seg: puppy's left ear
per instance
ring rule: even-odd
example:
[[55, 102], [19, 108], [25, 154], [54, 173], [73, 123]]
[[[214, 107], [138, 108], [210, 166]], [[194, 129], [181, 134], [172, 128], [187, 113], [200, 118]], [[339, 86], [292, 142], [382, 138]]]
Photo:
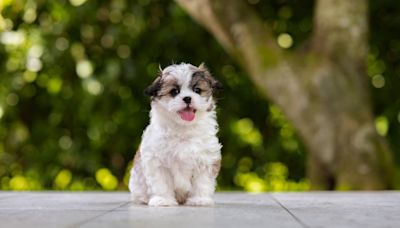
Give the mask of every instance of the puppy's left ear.
[[154, 97], [158, 95], [158, 93], [161, 88], [161, 76], [158, 76], [153, 83], [144, 90], [144, 94], [148, 96]]
[[202, 71], [207, 72], [208, 77], [209, 76], [211, 83], [212, 90], [217, 92], [222, 90], [223, 88], [223, 87], [222, 83], [217, 80], [212, 76], [211, 75], [211, 74], [206, 66], [204, 62], [203, 62], [197, 67]]
[[223, 90], [223, 84], [217, 80], [213, 78], [212, 85], [213, 90], [218, 92], [219, 91]]

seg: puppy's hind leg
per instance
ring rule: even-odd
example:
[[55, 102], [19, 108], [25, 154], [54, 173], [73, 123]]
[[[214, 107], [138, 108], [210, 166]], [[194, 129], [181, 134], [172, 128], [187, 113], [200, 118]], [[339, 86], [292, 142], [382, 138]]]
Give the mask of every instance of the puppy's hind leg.
[[132, 169], [131, 174], [131, 176], [129, 182], [129, 187], [131, 194], [131, 201], [136, 204], [148, 204], [147, 187], [143, 175], [136, 173], [134, 169]]
[[138, 151], [135, 156], [134, 166], [132, 168], [130, 174], [129, 185], [129, 189], [131, 193], [131, 201], [136, 204], [147, 204], [148, 202], [147, 186], [146, 183], [140, 161], [140, 152]]

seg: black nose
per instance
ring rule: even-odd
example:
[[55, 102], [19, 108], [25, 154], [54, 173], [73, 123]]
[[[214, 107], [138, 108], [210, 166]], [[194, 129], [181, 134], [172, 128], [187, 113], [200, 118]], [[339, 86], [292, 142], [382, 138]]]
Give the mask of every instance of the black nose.
[[191, 102], [191, 97], [184, 97], [183, 100], [186, 104], [190, 104]]

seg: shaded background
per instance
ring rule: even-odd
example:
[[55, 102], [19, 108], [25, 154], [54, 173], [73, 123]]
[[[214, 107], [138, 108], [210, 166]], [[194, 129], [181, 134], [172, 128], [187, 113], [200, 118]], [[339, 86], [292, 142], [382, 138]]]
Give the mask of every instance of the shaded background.
[[[129, 1], [125, 0], [99, 1], [72, 0], [46, 1], [2, 0], [0, 7], [0, 190], [36, 190], [47, 189], [70, 190], [123, 190], [127, 189], [128, 172], [143, 130], [148, 122], [149, 98], [144, 96], [142, 91], [155, 78], [159, 64], [164, 67], [172, 63], [188, 62], [197, 65], [204, 61], [216, 78], [225, 85], [225, 90], [218, 100], [218, 116], [223, 153], [222, 169], [218, 181], [220, 190], [272, 191], [277, 190], [306, 190], [310, 187], [305, 175], [306, 156], [304, 147], [296, 135], [292, 126], [284, 117], [276, 106], [270, 104], [252, 84], [247, 76], [225, 52], [213, 37], [195, 22], [173, 1], [149, 0]], [[400, 78], [400, 5], [394, 0], [370, 1], [370, 53], [368, 57], [368, 73], [374, 106], [377, 131], [388, 139], [394, 153], [397, 169], [400, 164]], [[280, 47], [287, 49], [300, 47], [311, 32], [314, 1], [284, 0], [267, 1], [247, 0], [271, 28]]]

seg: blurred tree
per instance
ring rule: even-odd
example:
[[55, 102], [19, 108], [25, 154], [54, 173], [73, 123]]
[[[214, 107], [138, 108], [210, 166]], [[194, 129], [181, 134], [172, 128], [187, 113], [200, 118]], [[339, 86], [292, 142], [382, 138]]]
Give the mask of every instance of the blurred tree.
[[[0, 189], [23, 190], [54, 189], [62, 190], [125, 189], [131, 161], [141, 138], [142, 131], [148, 122], [149, 100], [142, 92], [151, 82], [158, 72], [158, 67], [181, 61], [199, 64], [204, 60], [211, 70], [225, 85], [224, 95], [219, 98], [219, 107], [225, 111], [219, 116], [221, 141], [224, 145], [223, 168], [218, 180], [220, 189], [243, 189], [251, 191], [272, 190], [307, 190], [308, 184], [304, 177], [304, 148], [297, 140], [292, 128], [277, 109], [269, 106], [258, 91], [252, 89], [251, 83], [223, 50], [216, 40], [194, 21], [174, 1], [156, 0], [144, 0], [134, 1], [122, 0], [100, 1], [70, 0], [17, 0], [0, 2]], [[267, 163], [275, 164], [274, 169], [266, 168]], [[247, 107], [258, 107], [256, 113]], [[273, 180], [271, 185], [265, 185], [266, 180]]]
[[366, 60], [368, 52], [368, 0], [317, 0], [314, 15], [314, 29], [308, 43], [295, 51], [283, 51], [279, 47], [290, 47], [292, 40], [287, 33], [278, 37], [278, 46], [275, 42], [270, 28], [262, 21], [244, 0], [176, 0], [189, 14], [212, 33], [231, 56], [235, 58], [249, 74], [254, 82], [265, 95], [281, 108], [286, 116], [295, 126], [309, 151], [308, 162], [308, 176], [314, 189], [384, 189], [393, 187], [395, 169], [393, 164], [391, 151], [386, 141], [376, 132], [368, 88], [366, 73]]

